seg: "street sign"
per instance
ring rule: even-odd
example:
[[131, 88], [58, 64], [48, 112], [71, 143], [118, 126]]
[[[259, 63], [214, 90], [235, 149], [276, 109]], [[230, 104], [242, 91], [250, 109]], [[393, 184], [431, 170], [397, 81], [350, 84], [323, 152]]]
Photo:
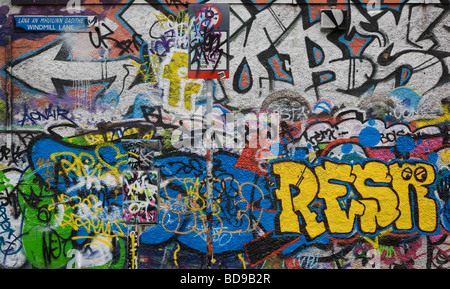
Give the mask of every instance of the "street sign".
[[21, 28], [27, 31], [44, 32], [42, 31], [63, 32], [85, 32], [90, 27], [98, 25], [97, 16], [67, 16], [27, 15], [17, 15], [19, 16], [14, 16], [16, 28]]
[[188, 78], [197, 79], [221, 79], [229, 77], [229, 10], [230, 12], [229, 4], [190, 4], [188, 7], [189, 23], [189, 51]]

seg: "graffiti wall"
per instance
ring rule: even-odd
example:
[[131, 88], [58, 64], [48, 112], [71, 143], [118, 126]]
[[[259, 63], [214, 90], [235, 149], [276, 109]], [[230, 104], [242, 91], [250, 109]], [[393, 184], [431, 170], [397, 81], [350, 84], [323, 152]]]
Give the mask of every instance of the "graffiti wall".
[[[0, 268], [233, 268], [322, 269], [335, 268], [448, 268], [450, 259], [450, 143], [448, 130], [450, 117], [450, 3], [446, 0], [427, 2], [400, 0], [300, 0], [230, 0], [228, 37], [208, 32], [221, 18], [213, 8], [202, 14], [202, 23], [188, 17], [188, 4], [211, 4], [224, 1], [113, 0], [47, 1], [18, 0], [0, 5], [0, 147]], [[229, 77], [207, 80], [188, 77], [190, 34], [194, 25], [202, 45], [195, 57], [210, 60], [209, 68], [220, 58], [229, 60]], [[346, 18], [342, 21], [324, 10], [344, 11]], [[335, 27], [324, 27], [324, 17], [328, 17]]]

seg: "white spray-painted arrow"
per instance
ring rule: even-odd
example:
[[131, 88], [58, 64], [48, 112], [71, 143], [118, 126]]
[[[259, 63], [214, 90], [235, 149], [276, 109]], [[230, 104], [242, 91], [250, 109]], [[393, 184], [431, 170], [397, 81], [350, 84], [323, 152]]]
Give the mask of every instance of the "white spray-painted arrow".
[[70, 83], [86, 83], [86, 85], [116, 81], [120, 81], [130, 74], [128, 67], [132, 67], [131, 60], [139, 62], [138, 57], [127, 55], [117, 58], [81, 60], [82, 59], [71, 59], [68, 44], [65, 43], [64, 39], [60, 38], [51, 43], [35, 51], [30, 54], [26, 54], [12, 61], [11, 66], [5, 71], [10, 74], [14, 80], [18, 81], [28, 88], [43, 93], [48, 94], [60, 90], [57, 85], [66, 86], [70, 86]]

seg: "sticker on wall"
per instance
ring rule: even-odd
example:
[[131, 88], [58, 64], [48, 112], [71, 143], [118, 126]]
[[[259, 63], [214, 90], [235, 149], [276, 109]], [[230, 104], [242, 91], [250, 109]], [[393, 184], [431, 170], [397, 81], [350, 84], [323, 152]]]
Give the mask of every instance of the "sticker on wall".
[[229, 17], [230, 9], [228, 4], [190, 4], [188, 8], [189, 19], [189, 56], [188, 77], [192, 79], [218, 79], [229, 78]]
[[152, 170], [150, 171], [129, 171], [124, 173], [122, 180], [123, 204], [123, 215], [125, 222], [129, 223], [146, 224], [152, 224], [157, 223], [159, 208], [159, 189], [160, 177], [159, 170]]
[[[156, 151], [161, 151], [161, 144], [159, 140], [133, 139], [123, 139], [122, 143], [124, 147], [128, 152], [128, 165], [131, 170], [144, 170], [142, 171], [152, 170], [154, 166], [154, 155]], [[152, 134], [155, 132], [151, 132]]]

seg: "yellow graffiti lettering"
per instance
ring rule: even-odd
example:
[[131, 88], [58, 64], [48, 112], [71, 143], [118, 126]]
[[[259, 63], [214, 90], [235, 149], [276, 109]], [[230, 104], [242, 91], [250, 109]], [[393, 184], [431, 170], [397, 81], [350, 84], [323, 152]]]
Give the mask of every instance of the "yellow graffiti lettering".
[[[158, 13], [154, 13], [154, 15], [157, 19], [157, 20], [163, 29], [169, 29], [174, 28], [175, 24], [178, 23], [186, 24], [187, 26], [188, 19], [189, 21], [188, 15], [185, 10], [182, 10], [175, 16], [171, 14], [168, 16], [164, 15], [161, 11], [158, 15]], [[187, 31], [187, 27], [184, 27], [185, 31]], [[186, 26], [184, 25], [179, 25], [182, 26]]]
[[[226, 237], [229, 234], [251, 232], [256, 229], [262, 216], [262, 212], [253, 209], [252, 220], [249, 215], [252, 209], [252, 205], [249, 200], [245, 199], [243, 192], [248, 185], [254, 190], [255, 195], [263, 199], [264, 197], [263, 191], [257, 186], [250, 182], [240, 183], [232, 177], [226, 177], [224, 178], [212, 178], [215, 185], [215, 194], [212, 207], [213, 219], [215, 226], [213, 233], [214, 238]], [[198, 234], [202, 234], [206, 233], [208, 229], [206, 213], [207, 194], [205, 185], [206, 180], [193, 179], [189, 178], [169, 178], [166, 184], [184, 184], [186, 194], [183, 197], [181, 194], [171, 197], [169, 192], [170, 185], [164, 187], [165, 194], [167, 199], [161, 199], [161, 207], [166, 208], [163, 212], [161, 220], [162, 227], [168, 232], [174, 232], [178, 234], [188, 234], [194, 232]], [[227, 220], [233, 219], [233, 222], [241, 224], [239, 227], [227, 226], [221, 213], [228, 208], [236, 208], [236, 212], [231, 216], [226, 216]], [[187, 223], [183, 223], [183, 219], [187, 213], [193, 217], [191, 222]], [[230, 193], [230, 187], [237, 190]], [[177, 207], [171, 211], [166, 209], [172, 207]]]
[[271, 172], [275, 179], [276, 187], [274, 191], [279, 207], [277, 218], [279, 233], [297, 233], [305, 235], [309, 239], [313, 239], [325, 232], [331, 235], [345, 235], [353, 233], [357, 226], [358, 231], [363, 235], [372, 235], [382, 230], [393, 228], [398, 231], [410, 231], [414, 229], [429, 233], [436, 231], [438, 227], [438, 207], [437, 202], [430, 194], [430, 186], [434, 183], [436, 176], [434, 166], [421, 162], [394, 162], [387, 164], [377, 161], [368, 161], [361, 164], [349, 164], [326, 160], [320, 165], [310, 167], [307, 163], [292, 161], [281, 160], [271, 163]]
[[441, 159], [442, 163], [442, 165], [450, 164], [450, 150], [444, 149], [442, 152], [440, 159]]
[[184, 96], [184, 109], [191, 110], [192, 95], [196, 94], [200, 91], [201, 85], [188, 79], [187, 74], [188, 70], [187, 69], [188, 57], [187, 53], [183, 52], [174, 52], [171, 61], [165, 66], [164, 70], [163, 77], [170, 80], [170, 84], [168, 98], [168, 102], [170, 106], [177, 107], [179, 100], [180, 96]]
[[[80, 227], [83, 227], [87, 233], [92, 233], [96, 236], [100, 235], [110, 240], [115, 237], [124, 237], [125, 235], [121, 227], [124, 223], [120, 220], [106, 221], [98, 216], [102, 212], [101, 203], [96, 195], [90, 195], [83, 199], [78, 196], [69, 197], [63, 194], [57, 195], [57, 202], [52, 200], [53, 204], [48, 206], [48, 211], [55, 210], [58, 205], [62, 205], [64, 208], [64, 214], [63, 218], [59, 219], [58, 218], [59, 224], [63, 229], [67, 226], [71, 227], [73, 230], [78, 231]], [[115, 231], [112, 230], [112, 225], [114, 225]], [[86, 236], [85, 238], [93, 238], [90, 236]]]
[[[51, 154], [50, 158], [53, 163], [58, 163], [62, 171], [59, 171], [58, 174], [63, 174], [67, 175], [71, 172], [77, 177], [84, 177], [84, 178], [96, 176], [100, 180], [104, 179], [109, 176], [113, 176], [117, 184], [120, 183], [122, 174], [118, 167], [123, 164], [127, 164], [127, 153], [123, 154], [120, 151], [118, 147], [110, 143], [102, 143], [104, 144], [97, 145], [95, 149], [95, 156], [97, 157], [98, 163], [90, 153], [84, 152], [79, 153], [78, 155], [72, 152], [59, 152]], [[99, 151], [105, 148], [111, 148], [115, 153], [115, 159], [118, 160], [113, 166], [103, 159]]]
[[357, 165], [353, 166], [353, 174], [356, 176], [354, 186], [363, 198], [360, 202], [364, 204], [365, 208], [365, 213], [361, 216], [360, 225], [361, 231], [367, 234], [371, 234], [375, 233], [378, 227], [386, 227], [396, 220], [400, 213], [397, 208], [398, 204], [398, 198], [396, 193], [387, 185], [392, 182], [392, 178], [389, 174], [388, 167], [382, 163], [376, 162], [370, 162], [363, 165]]
[[364, 211], [364, 205], [360, 202], [354, 199], [350, 199], [350, 204], [347, 204], [346, 208], [342, 208], [343, 204], [339, 199], [347, 196], [349, 192], [347, 185], [353, 182], [355, 178], [351, 173], [351, 165], [334, 163], [326, 161], [323, 166], [316, 167], [316, 175], [320, 184], [320, 189], [318, 197], [324, 199], [327, 207], [323, 210], [328, 221], [328, 227], [330, 232], [334, 234], [349, 234], [353, 229], [355, 221], [357, 215], [362, 215]]
[[389, 171], [393, 178], [392, 183], [393, 189], [396, 191], [399, 198], [399, 208], [401, 214], [395, 223], [395, 228], [402, 230], [413, 230], [413, 222], [418, 226], [421, 231], [426, 232], [434, 232], [437, 228], [437, 221], [438, 217], [437, 210], [437, 202], [428, 196], [430, 192], [429, 185], [435, 181], [436, 175], [433, 166], [423, 163], [416, 164], [406, 163], [394, 163], [389, 166]]
[[145, 83], [157, 84], [156, 83], [156, 79], [157, 75], [156, 72], [160, 71], [160, 66], [158, 61], [157, 60], [157, 56], [156, 52], [152, 54], [147, 54], [143, 57], [151, 60], [142, 63], [138, 63], [131, 60], [131, 64], [137, 69], [136, 75], [140, 75]]
[[[283, 176], [279, 180], [279, 189], [276, 190], [276, 194], [281, 203], [281, 214], [279, 215], [280, 223], [280, 228], [282, 232], [287, 232], [300, 233], [300, 227], [297, 212], [304, 218], [306, 224], [304, 233], [313, 239], [325, 231], [324, 224], [316, 220], [317, 215], [309, 210], [308, 207], [314, 200], [318, 191], [318, 185], [316, 177], [309, 167], [303, 164], [292, 162], [283, 162], [273, 164], [273, 170], [276, 175]], [[292, 196], [294, 192], [295, 197]]]

